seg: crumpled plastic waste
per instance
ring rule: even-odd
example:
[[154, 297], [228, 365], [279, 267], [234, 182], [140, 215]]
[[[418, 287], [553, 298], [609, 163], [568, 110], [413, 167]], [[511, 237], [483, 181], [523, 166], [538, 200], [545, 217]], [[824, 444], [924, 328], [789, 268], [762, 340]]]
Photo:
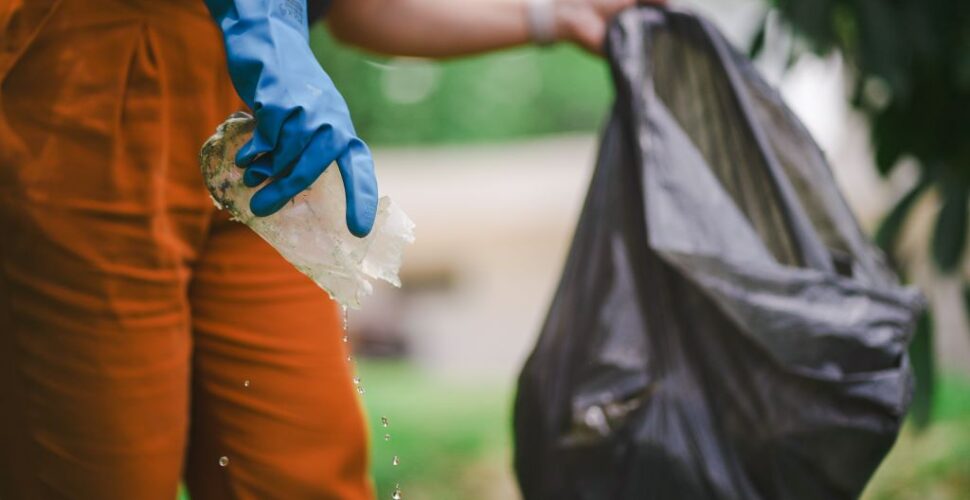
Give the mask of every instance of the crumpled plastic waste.
[[380, 197], [374, 229], [367, 237], [359, 238], [351, 234], [346, 226], [346, 197], [338, 168], [328, 168], [312, 185], [279, 211], [267, 217], [256, 217], [250, 210], [249, 200], [259, 188], [247, 188], [243, 182], [243, 170], [235, 165], [236, 152], [250, 137], [256, 124], [251, 115], [242, 112], [231, 115], [204, 144], [200, 154], [200, 162], [205, 183], [217, 207], [227, 210], [233, 219], [247, 225], [275, 248], [283, 257], [327, 292], [336, 301], [344, 307], [359, 309], [364, 298], [373, 292], [372, 279], [380, 279], [399, 287], [400, 281], [398, 274], [402, 261], [404, 247], [414, 241], [414, 223], [388, 196]]

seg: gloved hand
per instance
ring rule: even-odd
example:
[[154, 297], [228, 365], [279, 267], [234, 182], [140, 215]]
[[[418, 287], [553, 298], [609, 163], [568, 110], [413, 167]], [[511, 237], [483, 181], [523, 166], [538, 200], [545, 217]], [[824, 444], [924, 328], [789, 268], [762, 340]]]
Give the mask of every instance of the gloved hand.
[[356, 135], [346, 103], [310, 50], [305, 0], [205, 0], [224, 37], [230, 76], [238, 94], [255, 113], [256, 127], [252, 139], [239, 150], [235, 163], [246, 168], [243, 181], [252, 188], [270, 179], [251, 199], [251, 211], [258, 216], [266, 216], [275, 212], [296, 195], [311, 185], [332, 162], [336, 161], [344, 183], [347, 202], [347, 226], [354, 235], [362, 237], [370, 232], [375, 219], [378, 194], [372, 159], [368, 147]]

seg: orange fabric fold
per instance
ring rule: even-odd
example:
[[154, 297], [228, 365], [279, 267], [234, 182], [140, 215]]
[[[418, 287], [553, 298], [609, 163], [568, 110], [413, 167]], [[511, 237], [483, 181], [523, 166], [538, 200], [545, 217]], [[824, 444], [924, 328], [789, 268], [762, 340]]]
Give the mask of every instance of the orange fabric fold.
[[337, 309], [327, 296], [248, 229], [217, 214], [202, 185], [197, 162], [199, 147], [221, 121], [240, 106], [228, 79], [221, 40], [201, 1], [39, 0], [0, 0], [0, 228], [0, 456], [0, 499], [91, 498], [172, 499], [183, 476], [194, 500], [233, 498], [372, 499], [364, 422], [345, 358]]

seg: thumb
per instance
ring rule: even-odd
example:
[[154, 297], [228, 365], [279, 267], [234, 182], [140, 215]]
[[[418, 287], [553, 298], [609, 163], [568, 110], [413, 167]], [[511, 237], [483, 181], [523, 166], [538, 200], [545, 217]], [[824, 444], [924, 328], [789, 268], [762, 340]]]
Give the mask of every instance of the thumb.
[[376, 215], [378, 199], [378, 191], [373, 162], [370, 151], [364, 142], [359, 139], [354, 138], [346, 149], [336, 160], [344, 185], [347, 203], [346, 218], [347, 226], [351, 233], [358, 237], [363, 237], [370, 233], [373, 227]]
[[257, 129], [247, 142], [242, 145], [236, 153], [235, 162], [237, 166], [244, 168], [259, 157], [263, 155], [267, 155], [272, 152], [273, 147], [264, 140], [262, 138]]
[[272, 159], [270, 155], [264, 154], [251, 161], [245, 169], [243, 178], [244, 184], [248, 187], [256, 187], [272, 176]]

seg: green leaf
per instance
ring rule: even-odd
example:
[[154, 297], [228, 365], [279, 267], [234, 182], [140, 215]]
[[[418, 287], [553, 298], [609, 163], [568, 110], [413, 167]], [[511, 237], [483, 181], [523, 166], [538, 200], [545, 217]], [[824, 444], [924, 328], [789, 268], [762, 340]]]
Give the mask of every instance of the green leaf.
[[897, 6], [884, 0], [857, 0], [858, 9], [856, 13], [858, 19], [865, 19], [864, 23], [859, 23], [859, 68], [864, 75], [875, 75], [883, 78], [891, 85], [894, 95], [905, 95], [908, 76], [906, 72], [908, 50], [903, 44], [896, 27], [901, 25], [905, 27]]
[[851, 60], [854, 56], [858, 45], [857, 39], [859, 30], [857, 24], [855, 6], [841, 2], [835, 4], [833, 8], [832, 14], [833, 34], [834, 32], [836, 46]]
[[[921, 132], [913, 130], [912, 121], [900, 107], [897, 103], [891, 103], [888, 107], [871, 117], [871, 137], [875, 150], [875, 159], [878, 170], [881, 175], [886, 176], [890, 173], [904, 153], [911, 149], [912, 139], [912, 134]], [[864, 106], [863, 90], [865, 83], [865, 79], [859, 78], [859, 106]]]
[[935, 261], [942, 272], [950, 272], [960, 263], [966, 239], [968, 190], [965, 185], [959, 182], [949, 181], [943, 186], [944, 200], [936, 222], [932, 243], [932, 253]]
[[929, 311], [924, 311], [918, 319], [915, 333], [909, 348], [909, 353], [915, 379], [915, 386], [913, 398], [909, 414], [916, 429], [922, 430], [931, 422], [933, 398], [935, 383], [933, 345], [933, 321]]
[[911, 208], [925, 189], [930, 183], [928, 179], [924, 177], [908, 192], [901, 198], [881, 222], [875, 234], [875, 242], [887, 255], [892, 256], [895, 248], [897, 239], [904, 225], [907, 216]]
[[809, 2], [802, 0], [783, 0], [778, 2], [778, 7], [787, 19], [791, 21], [795, 31], [804, 36], [812, 43], [816, 52], [824, 53], [834, 46], [837, 41], [835, 35], [833, 23], [833, 12], [838, 2], [834, 0], [817, 0]]
[[758, 24], [758, 28], [753, 37], [749, 45], [748, 54], [749, 59], [755, 59], [761, 52], [764, 46], [767, 28], [767, 24], [770, 10], [767, 10], [762, 17]]
[[[855, 76], [852, 82], [852, 89], [848, 96], [849, 103], [855, 108], [862, 108], [864, 102], [863, 97], [863, 93], [865, 81], [863, 77]], [[871, 122], [870, 127], [871, 129]]]

